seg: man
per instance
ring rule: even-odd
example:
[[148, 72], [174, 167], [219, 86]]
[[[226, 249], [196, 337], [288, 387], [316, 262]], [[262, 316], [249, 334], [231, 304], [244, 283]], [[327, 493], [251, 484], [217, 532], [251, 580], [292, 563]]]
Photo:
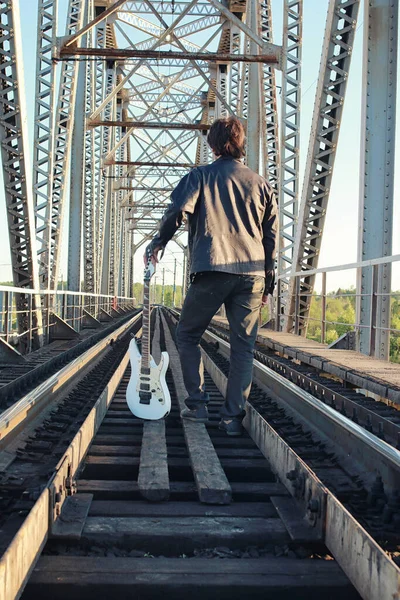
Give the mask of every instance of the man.
[[231, 436], [241, 435], [245, 403], [250, 392], [252, 377], [253, 351], [257, 333], [260, 306], [266, 303], [268, 294], [272, 294], [274, 286], [274, 268], [277, 222], [276, 202], [271, 188], [263, 178], [244, 165], [240, 159], [244, 156], [245, 136], [241, 122], [233, 117], [216, 120], [210, 128], [208, 141], [216, 160], [211, 164], [195, 168], [181, 180], [171, 195], [172, 202], [163, 216], [158, 234], [150, 245], [153, 261], [157, 262], [158, 252], [163, 250], [182, 223], [183, 213], [188, 214], [191, 283], [184, 302], [176, 334], [176, 339], [181, 361], [185, 386], [189, 395], [185, 402], [187, 407], [181, 414], [182, 418], [204, 423], [208, 420], [207, 402], [209, 398], [205, 389], [203, 369], [199, 344], [201, 337], [218, 309], [224, 304], [230, 327], [231, 356], [226, 399], [221, 410], [221, 421], [219, 427]]

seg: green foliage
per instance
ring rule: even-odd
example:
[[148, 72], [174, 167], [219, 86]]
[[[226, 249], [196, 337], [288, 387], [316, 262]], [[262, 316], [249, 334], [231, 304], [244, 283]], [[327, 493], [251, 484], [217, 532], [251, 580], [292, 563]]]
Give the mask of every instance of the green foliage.
[[[348, 289], [339, 289], [335, 292], [328, 293], [326, 300], [326, 328], [325, 343], [330, 344], [335, 341], [345, 333], [354, 329], [354, 324], [356, 321], [356, 291], [353, 286]], [[310, 319], [308, 327], [307, 336], [310, 339], [321, 341], [322, 298], [314, 293], [311, 301], [310, 312]], [[400, 295], [392, 297], [391, 302], [391, 328], [400, 330]], [[393, 333], [390, 339], [390, 360], [393, 362], [400, 362], [400, 334]]]
[[[164, 285], [164, 305], [170, 307], [174, 306], [181, 307], [182, 303], [182, 286], [176, 286], [175, 295], [175, 303], [173, 303], [173, 285]], [[162, 284], [157, 284], [151, 283], [150, 290], [151, 288], [151, 303], [156, 304], [163, 304], [162, 300], [163, 296], [162, 291]], [[134, 283], [133, 288], [133, 293], [139, 305], [143, 302], [143, 283]]]

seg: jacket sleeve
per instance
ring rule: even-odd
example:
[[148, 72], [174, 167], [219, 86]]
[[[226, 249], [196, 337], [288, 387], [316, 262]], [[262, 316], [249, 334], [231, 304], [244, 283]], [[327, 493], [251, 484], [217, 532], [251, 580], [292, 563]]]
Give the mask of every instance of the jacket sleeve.
[[168, 207], [161, 220], [158, 233], [153, 239], [151, 243], [152, 249], [157, 248], [164, 248], [182, 224], [183, 213], [188, 213], [193, 214], [200, 194], [201, 186], [201, 180], [197, 169], [193, 169], [184, 177], [183, 177], [174, 190], [171, 195], [171, 202]]
[[266, 208], [262, 224], [263, 234], [263, 242], [265, 257], [265, 265], [266, 283], [265, 294], [269, 293], [272, 294], [274, 286], [274, 279], [275, 260], [278, 241], [277, 231], [278, 229], [278, 214], [275, 194], [269, 186], [266, 189]]

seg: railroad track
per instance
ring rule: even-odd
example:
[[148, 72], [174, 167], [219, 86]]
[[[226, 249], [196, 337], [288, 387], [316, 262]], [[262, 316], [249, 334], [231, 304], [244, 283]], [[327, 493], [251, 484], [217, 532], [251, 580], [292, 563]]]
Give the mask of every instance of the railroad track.
[[93, 346], [118, 328], [140, 311], [136, 310], [117, 318], [110, 324], [104, 326], [98, 331], [94, 332], [90, 329], [83, 330], [81, 334], [71, 339], [57, 340], [42, 348], [29, 354], [16, 364], [0, 363], [0, 414], [39, 384]]
[[[317, 369], [278, 355], [260, 342], [256, 342], [255, 351], [255, 358], [266, 366], [294, 383], [337, 411], [379, 438], [400, 450], [400, 412], [397, 406], [367, 396], [355, 387], [351, 387], [335, 377], [322, 375]], [[228, 325], [224, 326], [213, 322], [208, 329], [226, 341], [229, 341]], [[178, 311], [173, 311], [174, 315], [179, 315]]]
[[[388, 554], [395, 546], [398, 536], [392, 495], [398, 485], [398, 452], [323, 404], [331, 424], [327, 430], [319, 415], [318, 435], [306, 429], [316, 424], [292, 408], [294, 397], [318, 412], [309, 395], [256, 361], [255, 381], [245, 421], [249, 434], [241, 438], [228, 438], [217, 429], [218, 413], [226, 383], [227, 342], [211, 333], [206, 333], [202, 350], [208, 371], [207, 384], [211, 394], [209, 426], [179, 421], [179, 412], [185, 395], [174, 341], [174, 315], [163, 313], [156, 328], [153, 351], [166, 347], [172, 360], [168, 378], [174, 408], [165, 422], [143, 422], [133, 417], [126, 408], [125, 395], [129, 374], [126, 355], [64, 455], [0, 563], [0, 579], [10, 586], [0, 590], [6, 600], [17, 596], [42, 549], [46, 546], [23, 594], [22, 598], [98, 598], [113, 593], [119, 598], [187, 597], [188, 593], [197, 598], [242, 598], [244, 593], [256, 598], [275, 597], [283, 598], [360, 597], [339, 566], [340, 564], [364, 598], [398, 599], [400, 571]], [[353, 445], [357, 467], [353, 472], [343, 440], [335, 440], [333, 421]], [[373, 480], [362, 476], [361, 460], [363, 452], [372, 461]], [[391, 547], [381, 548], [379, 527], [386, 520]], [[382, 468], [381, 487], [376, 483], [376, 468]], [[16, 570], [15, 556], [24, 558]], [[4, 577], [6, 567], [12, 576]], [[362, 513], [363, 500], [368, 509]]]

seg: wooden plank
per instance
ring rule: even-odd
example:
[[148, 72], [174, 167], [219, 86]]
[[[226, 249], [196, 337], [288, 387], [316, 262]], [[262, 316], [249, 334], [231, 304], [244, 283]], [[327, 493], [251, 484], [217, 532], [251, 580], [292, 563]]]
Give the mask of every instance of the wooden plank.
[[[200, 501], [209, 504], [229, 504], [232, 499], [232, 491], [219, 459], [204, 424], [191, 422], [183, 419], [182, 423], [190, 461], [197, 488]], [[165, 343], [170, 359], [170, 366], [173, 376], [178, 402], [181, 410], [185, 408], [184, 400], [188, 396], [183, 381], [183, 377], [178, 352], [171, 336], [165, 317], [161, 314], [164, 331]]]
[[[105, 480], [86, 480], [80, 479], [77, 483], [78, 491], [82, 493], [93, 493], [96, 499], [100, 498], [105, 499], [117, 498], [120, 499], [130, 499], [135, 497], [139, 497], [139, 490], [137, 482], [131, 481]], [[288, 492], [281, 483], [264, 482], [260, 483], [236, 482], [232, 482], [232, 491], [237, 500], [243, 497], [247, 500], [250, 496], [254, 500], [263, 501], [268, 500], [271, 495], [275, 496], [280, 495], [288, 496]], [[178, 498], [188, 500], [197, 496], [197, 489], [195, 484], [190, 482], [178, 482], [170, 481], [170, 488], [171, 494]]]
[[165, 420], [149, 421], [144, 423], [142, 446], [141, 450], [138, 480], [139, 490], [143, 497], [150, 501], [156, 502], [168, 500], [170, 492], [167, 453], [167, 449], [165, 433]]
[[288, 543], [290, 538], [284, 525], [280, 519], [266, 519], [243, 517], [171, 517], [150, 518], [144, 517], [87, 517], [81, 538], [83, 542], [115, 545], [144, 550], [153, 554], [161, 554], [165, 556], [177, 555], [190, 553], [199, 548], [210, 548], [229, 545], [230, 548], [243, 548], [249, 545], [260, 546], [282, 544]]
[[93, 494], [83, 494], [76, 494], [67, 498], [63, 505], [62, 511], [53, 526], [52, 533], [52, 538], [63, 539], [69, 539], [80, 540], [84, 526], [93, 498]]
[[182, 559], [176, 558], [151, 558], [52, 556], [43, 556], [39, 560], [24, 594], [24, 600], [51, 599], [70, 600], [72, 588], [76, 599], [96, 600], [112, 593], [120, 600], [135, 598], [158, 600], [169, 598], [176, 600], [203, 600], [207, 598], [217, 598], [221, 600], [234, 600], [247, 597], [257, 600], [272, 598], [283, 600], [320, 600], [321, 596], [326, 600], [336, 600], [340, 593], [348, 600], [359, 600], [358, 594], [353, 590], [349, 581], [334, 561], [308, 560], [268, 557], [255, 560], [247, 559], [212, 560], [201, 558]]
[[235, 502], [229, 505], [207, 505], [196, 502], [184, 502], [170, 501], [167, 503], [155, 503], [149, 504], [143, 501], [100, 501], [92, 501], [90, 512], [90, 516], [116, 517], [128, 516], [137, 517], [141, 516], [152, 517], [180, 515], [181, 516], [205, 516], [218, 517], [222, 516], [241, 517], [277, 518], [278, 514], [275, 508], [271, 502]]
[[290, 497], [276, 497], [272, 496], [271, 501], [284, 524], [292, 540], [299, 543], [320, 542], [320, 535], [303, 519], [301, 517], [299, 509], [294, 499]]
[[[104, 445], [92, 444], [90, 448], [90, 456], [140, 456], [141, 449], [139, 446], [127, 445]], [[265, 460], [264, 456], [257, 447], [251, 448], [232, 448], [223, 446], [223, 447], [217, 449], [217, 453], [220, 458], [232, 458], [236, 457], [241, 458], [252, 458]], [[168, 456], [175, 457], [187, 457], [187, 450], [182, 437], [183, 445], [179, 446], [169, 446], [167, 449]]]

